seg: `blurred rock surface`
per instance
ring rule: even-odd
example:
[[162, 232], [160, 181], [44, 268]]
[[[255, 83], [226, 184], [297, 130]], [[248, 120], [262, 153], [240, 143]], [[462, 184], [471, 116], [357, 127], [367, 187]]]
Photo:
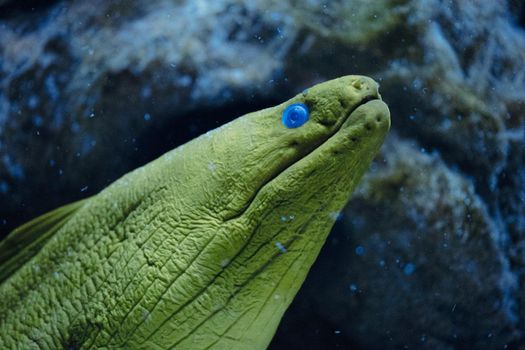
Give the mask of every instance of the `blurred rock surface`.
[[300, 293], [285, 318], [271, 348], [436, 348], [524, 348], [525, 308], [525, 256], [525, 42], [523, 6], [519, 1], [359, 0], [342, 2], [306, 1], [108, 1], [57, 1], [23, 2], [0, 0], [0, 222], [3, 233], [36, 215], [64, 203], [93, 194], [124, 173], [207, 130], [248, 112], [286, 99], [314, 83], [345, 74], [367, 74], [382, 82], [381, 93], [392, 109], [394, 134], [344, 213]]

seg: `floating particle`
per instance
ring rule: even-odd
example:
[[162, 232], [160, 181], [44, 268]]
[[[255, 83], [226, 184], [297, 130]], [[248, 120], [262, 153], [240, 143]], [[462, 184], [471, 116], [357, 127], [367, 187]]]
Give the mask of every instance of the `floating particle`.
[[278, 249], [283, 253], [286, 253], [287, 250], [286, 249], [281, 243], [277, 241], [275, 244]]
[[8, 192], [9, 188], [9, 186], [7, 182], [3, 181], [1, 181], [0, 184], [0, 193], [4, 193], [4, 194]]
[[329, 215], [334, 221], [338, 221], [342, 219], [343, 215], [342, 213], [338, 212], [330, 212]]
[[209, 171], [213, 172], [215, 171], [217, 166], [216, 165], [215, 163], [211, 162], [207, 165]]
[[404, 266], [403, 270], [404, 274], [408, 276], [412, 274], [415, 270], [415, 265], [412, 263], [408, 263]]

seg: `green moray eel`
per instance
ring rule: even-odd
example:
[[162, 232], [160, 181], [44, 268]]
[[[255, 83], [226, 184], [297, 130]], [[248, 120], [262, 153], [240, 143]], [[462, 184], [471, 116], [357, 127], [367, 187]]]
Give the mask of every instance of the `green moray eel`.
[[[284, 313], [306, 277], [340, 211], [348, 200], [354, 188], [378, 151], [390, 126], [390, 112], [380, 97], [377, 83], [364, 76], [346, 76], [316, 85], [280, 105], [244, 115], [177, 148], [124, 176], [93, 197], [59, 208], [16, 229], [0, 245], [0, 349], [263, 349], [268, 346]], [[309, 113], [307, 122], [297, 127], [287, 127], [283, 122], [283, 113], [290, 104], [305, 105]]]

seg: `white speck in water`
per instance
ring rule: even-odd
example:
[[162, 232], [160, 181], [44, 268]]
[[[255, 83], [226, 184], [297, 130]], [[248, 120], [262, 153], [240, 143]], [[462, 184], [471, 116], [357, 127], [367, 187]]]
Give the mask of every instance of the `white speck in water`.
[[164, 155], [164, 157], [167, 161], [171, 161], [175, 152], [177, 151], [175, 150], [176, 151], [169, 152]]
[[357, 246], [355, 249], [355, 251], [356, 255], [361, 256], [365, 253], [365, 248], [362, 246]]
[[185, 87], [190, 86], [193, 80], [190, 75], [182, 75], [177, 81], [177, 82], [180, 86]]
[[152, 93], [152, 91], [150, 86], [145, 86], [141, 89], [140, 93], [141, 97], [145, 99], [151, 97]]
[[278, 32], [279, 36], [280, 39], [284, 39], [285, 38], [282, 30], [280, 29], [282, 28], [277, 27], [276, 30]]
[[82, 192], [83, 192], [87, 190], [88, 188], [88, 186], [85, 186], [79, 190]]
[[333, 220], [338, 221], [342, 219], [343, 215], [342, 213], [338, 212], [330, 212], [329, 215]]
[[143, 310], [143, 319], [146, 323], [147, 322], [151, 320], [151, 313], [147, 310]]
[[282, 245], [283, 244], [277, 241], [275, 244], [278, 249], [283, 253], [286, 253], [287, 249], [286, 251], [286, 248]]
[[37, 127], [38, 127], [42, 126], [44, 122], [42, 117], [38, 115], [37, 115], [32, 118], [33, 124]]
[[143, 117], [145, 121], [149, 121], [151, 119], [151, 115], [149, 113], [145, 113]]
[[336, 330], [335, 329], [334, 334], [339, 334], [342, 332], [340, 330]]
[[37, 96], [33, 95], [29, 97], [28, 101], [28, 105], [31, 109], [35, 109], [38, 105], [39, 102], [39, 98]]
[[358, 288], [356, 284], [353, 283], [349, 285], [349, 287], [350, 291], [354, 293], [358, 291]]
[[408, 276], [410, 276], [415, 270], [415, 265], [412, 263], [408, 263], [404, 266], [403, 270], [404, 274]]

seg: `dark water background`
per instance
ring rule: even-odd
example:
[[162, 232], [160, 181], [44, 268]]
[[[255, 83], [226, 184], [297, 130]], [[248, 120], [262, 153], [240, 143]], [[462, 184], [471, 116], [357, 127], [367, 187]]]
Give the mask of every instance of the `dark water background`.
[[94, 194], [122, 175], [206, 131], [246, 113], [279, 103], [317, 82], [348, 74], [370, 75], [381, 83], [381, 92], [392, 113], [392, 133], [334, 229], [307, 280], [283, 320], [270, 349], [402, 349], [525, 349], [525, 132], [525, 4], [520, 1], [485, 1], [393, 0], [333, 2], [313, 1], [215, 1], [210, 3], [187, 1], [0, 1], [0, 236], [35, 216], [65, 203]]

